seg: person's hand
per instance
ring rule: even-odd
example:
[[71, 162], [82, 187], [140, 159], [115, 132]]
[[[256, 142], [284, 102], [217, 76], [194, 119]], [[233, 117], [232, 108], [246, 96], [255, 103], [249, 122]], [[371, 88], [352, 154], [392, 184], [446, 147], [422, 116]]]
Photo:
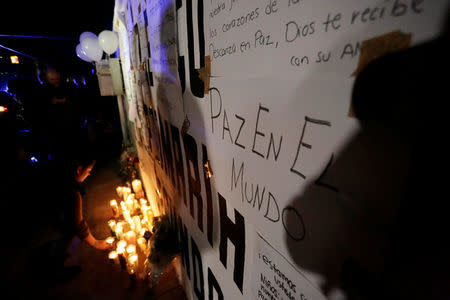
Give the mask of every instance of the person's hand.
[[99, 250], [105, 250], [112, 249], [113, 247], [113, 246], [107, 243], [106, 240], [96, 240], [95, 244], [93, 245], [94, 247], [95, 248]]

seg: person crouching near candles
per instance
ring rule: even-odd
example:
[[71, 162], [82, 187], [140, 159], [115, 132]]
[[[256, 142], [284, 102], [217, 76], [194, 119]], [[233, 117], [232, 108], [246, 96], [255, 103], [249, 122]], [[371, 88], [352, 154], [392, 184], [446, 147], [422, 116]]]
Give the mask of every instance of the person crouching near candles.
[[40, 252], [35, 259], [36, 264], [34, 267], [35, 274], [41, 276], [44, 271], [46, 279], [55, 280], [59, 282], [69, 280], [76, 276], [81, 270], [78, 260], [79, 244], [83, 241], [94, 248], [101, 250], [105, 250], [112, 249], [112, 246], [102, 239], [97, 239], [93, 236], [83, 215], [83, 190], [81, 185], [89, 176], [95, 164], [95, 160], [87, 154], [79, 154], [72, 160], [72, 164], [58, 165], [53, 172], [54, 174], [50, 192], [55, 195], [51, 198], [53, 209], [54, 214], [56, 220], [53, 228], [58, 232], [56, 238], [47, 243], [48, 247], [45, 247], [45, 253]]
[[73, 192], [71, 202], [72, 207], [71, 211], [72, 215], [72, 224], [75, 235], [79, 237], [79, 239], [85, 242], [96, 249], [103, 250], [111, 249], [112, 246], [104, 240], [98, 240], [93, 236], [85, 219], [83, 215], [83, 200], [82, 196], [84, 193], [80, 186], [80, 184], [86, 180], [95, 165], [95, 161], [89, 157], [77, 161], [74, 166], [74, 179]]

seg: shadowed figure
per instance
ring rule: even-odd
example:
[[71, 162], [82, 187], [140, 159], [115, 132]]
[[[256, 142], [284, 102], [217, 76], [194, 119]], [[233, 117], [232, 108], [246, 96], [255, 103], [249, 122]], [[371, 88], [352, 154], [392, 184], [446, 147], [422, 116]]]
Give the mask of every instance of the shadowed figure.
[[[342, 289], [349, 299], [445, 299], [450, 298], [449, 253], [444, 190], [446, 179], [443, 175], [449, 166], [443, 144], [447, 135], [446, 113], [443, 104], [448, 97], [447, 86], [448, 76], [443, 75], [441, 70], [448, 70], [448, 25], [445, 32], [436, 39], [402, 51], [384, 56], [369, 63], [355, 80], [352, 96], [352, 103], [355, 114], [360, 122], [361, 129], [335, 158], [321, 178], [307, 187], [304, 192], [291, 200], [291, 204], [302, 214], [305, 225], [305, 238], [301, 241], [295, 241], [289, 236], [285, 237], [291, 256], [299, 267], [323, 277], [324, 283], [321, 288], [327, 295], [334, 288]], [[292, 214], [286, 217], [287, 227], [298, 224]]]

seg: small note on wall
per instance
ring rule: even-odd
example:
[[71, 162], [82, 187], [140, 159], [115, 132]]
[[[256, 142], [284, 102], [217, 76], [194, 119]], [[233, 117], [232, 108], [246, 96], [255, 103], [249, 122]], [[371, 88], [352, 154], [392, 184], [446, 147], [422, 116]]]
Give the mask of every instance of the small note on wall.
[[256, 251], [253, 262], [252, 291], [255, 299], [280, 299], [292, 300], [297, 299], [299, 300], [326, 299], [301, 273], [261, 236], [257, 233], [256, 242]]

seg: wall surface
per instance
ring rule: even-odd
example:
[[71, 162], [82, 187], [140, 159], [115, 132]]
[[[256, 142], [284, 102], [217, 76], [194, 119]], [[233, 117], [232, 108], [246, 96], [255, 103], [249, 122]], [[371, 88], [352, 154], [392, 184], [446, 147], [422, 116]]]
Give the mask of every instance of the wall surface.
[[364, 288], [358, 285], [360, 275], [347, 275], [356, 287], [350, 290], [343, 283], [344, 274], [369, 274], [376, 276], [382, 272], [390, 230], [393, 226], [406, 174], [406, 162], [402, 144], [389, 134], [381, 136], [363, 130], [351, 107], [352, 88], [356, 77], [370, 61], [384, 54], [414, 47], [437, 37], [443, 26], [448, 1], [416, 0], [342, 0], [261, 0], [255, 1], [233, 0], [117, 0], [113, 27], [119, 34], [121, 59], [126, 95], [124, 100], [127, 122], [141, 162], [141, 175], [155, 210], [170, 216], [182, 245], [183, 279], [190, 299], [344, 299]]

